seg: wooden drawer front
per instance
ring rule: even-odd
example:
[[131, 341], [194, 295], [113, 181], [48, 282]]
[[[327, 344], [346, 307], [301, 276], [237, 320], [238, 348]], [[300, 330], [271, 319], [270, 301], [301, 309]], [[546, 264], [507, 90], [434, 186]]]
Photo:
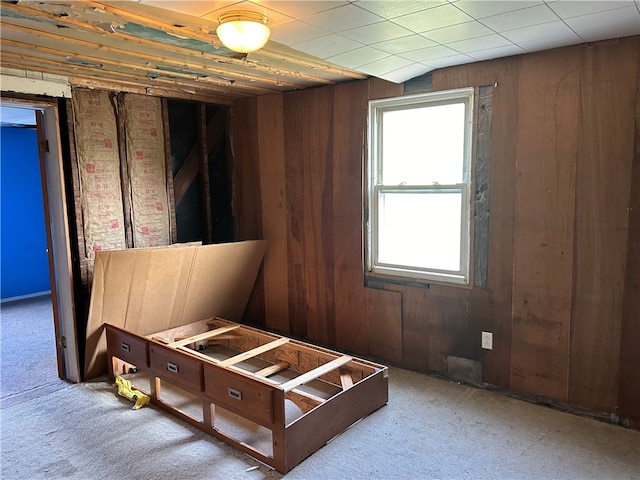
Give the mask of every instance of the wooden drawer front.
[[185, 354], [167, 347], [152, 343], [149, 348], [150, 354], [150, 366], [156, 375], [167, 380], [192, 391], [201, 392], [203, 387], [202, 372], [202, 362]]
[[110, 354], [126, 362], [134, 365], [138, 367], [149, 367], [148, 341], [144, 338], [127, 332], [112, 326], [106, 324], [107, 347]]
[[267, 386], [220, 367], [204, 364], [205, 392], [215, 403], [248, 417], [270, 424], [274, 423], [273, 406], [273, 390]]

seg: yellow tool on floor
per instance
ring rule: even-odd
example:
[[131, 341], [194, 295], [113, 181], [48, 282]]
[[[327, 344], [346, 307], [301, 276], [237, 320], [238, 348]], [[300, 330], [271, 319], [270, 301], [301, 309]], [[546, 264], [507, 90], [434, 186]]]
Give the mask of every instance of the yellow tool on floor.
[[149, 404], [150, 400], [149, 396], [139, 391], [132, 388], [130, 381], [120, 376], [115, 377], [115, 382], [118, 388], [118, 394], [134, 402], [133, 409], [138, 409]]

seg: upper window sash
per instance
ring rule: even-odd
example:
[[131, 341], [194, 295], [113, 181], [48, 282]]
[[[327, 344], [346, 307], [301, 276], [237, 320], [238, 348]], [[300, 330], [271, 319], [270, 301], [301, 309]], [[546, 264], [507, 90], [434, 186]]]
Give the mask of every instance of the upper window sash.
[[462, 163], [462, 182], [468, 184], [470, 180], [470, 159], [472, 140], [473, 108], [473, 88], [460, 89], [417, 95], [375, 100], [369, 103], [369, 117], [373, 123], [369, 142], [369, 168], [370, 186], [383, 184], [383, 169], [384, 163], [382, 142], [383, 118], [384, 112], [431, 107], [461, 103], [465, 105], [464, 153], [465, 157]]

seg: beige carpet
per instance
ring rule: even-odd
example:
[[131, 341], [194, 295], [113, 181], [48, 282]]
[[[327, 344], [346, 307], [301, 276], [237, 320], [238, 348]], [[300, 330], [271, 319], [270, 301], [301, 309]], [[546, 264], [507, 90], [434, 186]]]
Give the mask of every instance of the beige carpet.
[[[566, 413], [483, 390], [392, 367], [390, 374], [389, 404], [351, 427], [287, 474], [286, 479], [369, 479], [640, 479], [640, 432]], [[0, 357], [0, 479], [280, 479], [284, 476], [156, 407], [133, 411], [130, 402], [117, 395], [115, 387], [105, 380], [72, 386], [57, 379], [49, 298], [2, 306]]]
[[[394, 368], [390, 372], [390, 403], [350, 428], [286, 475], [287, 479], [610, 479], [638, 479], [640, 475], [640, 432], [561, 412], [501, 395]], [[158, 479], [280, 479], [282, 475], [155, 407], [133, 411], [129, 402], [118, 396], [110, 383], [101, 381], [75, 385], [0, 410], [1, 448], [1, 479], [43, 478], [102, 479], [138, 478]]]

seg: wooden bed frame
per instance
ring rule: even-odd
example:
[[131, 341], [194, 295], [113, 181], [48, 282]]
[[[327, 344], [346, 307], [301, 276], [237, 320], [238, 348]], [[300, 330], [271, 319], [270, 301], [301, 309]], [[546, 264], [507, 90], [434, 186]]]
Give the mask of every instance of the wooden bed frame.
[[236, 448], [284, 473], [290, 470], [352, 424], [386, 404], [388, 400], [388, 371], [387, 367], [216, 317], [145, 336], [138, 335], [105, 323], [110, 378], [137, 370], [131, 377], [136, 388], [150, 395], [152, 402]]

